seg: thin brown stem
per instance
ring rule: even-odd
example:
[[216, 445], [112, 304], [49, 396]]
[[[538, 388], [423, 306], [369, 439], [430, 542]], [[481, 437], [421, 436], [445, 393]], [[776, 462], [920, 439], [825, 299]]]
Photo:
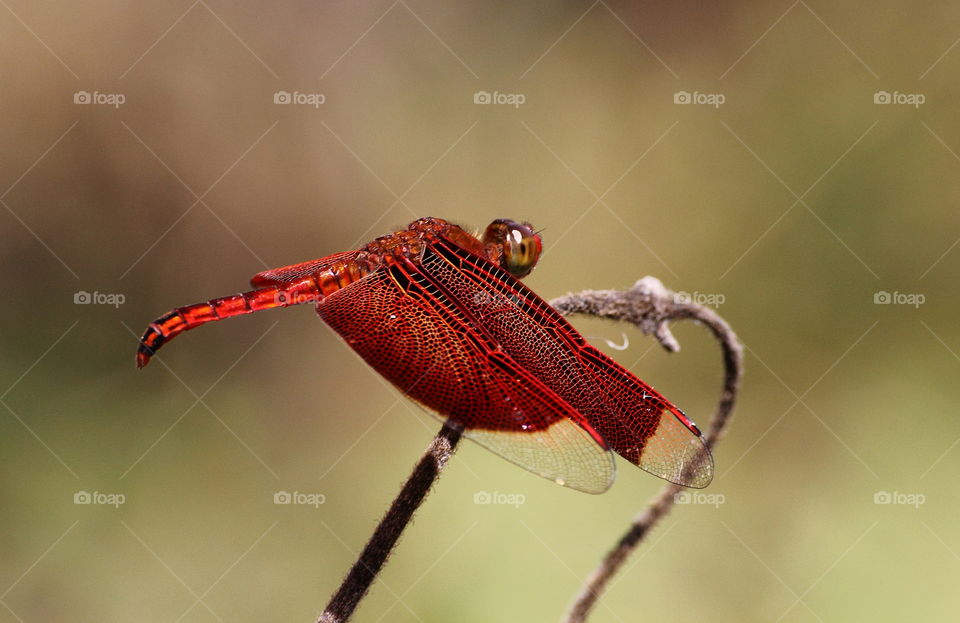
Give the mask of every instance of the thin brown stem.
[[[550, 303], [563, 314], [585, 314], [632, 322], [647, 334], [653, 334], [668, 351], [679, 351], [679, 345], [667, 326], [670, 320], [692, 319], [706, 326], [721, 345], [725, 373], [720, 399], [705, 435], [705, 443], [712, 450], [727, 426], [734, 406], [742, 372], [742, 346], [728, 324], [712, 309], [686, 300], [665, 288], [660, 281], [650, 276], [640, 280], [629, 291], [586, 291], [556, 299]], [[652, 528], [671, 510], [681, 486], [669, 483], [650, 502], [645, 510], [635, 517], [629, 527], [588, 578], [564, 619], [565, 623], [580, 623], [584, 621], [611, 579]]]
[[446, 422], [427, 448], [397, 497], [377, 527], [360, 556], [319, 618], [317, 623], [346, 623], [386, 562], [405, 528], [454, 452], [462, 434], [462, 430]]

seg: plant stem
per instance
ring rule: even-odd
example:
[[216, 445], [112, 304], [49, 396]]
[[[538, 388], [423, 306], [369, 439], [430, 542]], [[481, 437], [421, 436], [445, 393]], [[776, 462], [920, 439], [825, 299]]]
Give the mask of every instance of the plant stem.
[[462, 430], [446, 422], [427, 448], [397, 497], [377, 527], [360, 556], [319, 618], [317, 623], [346, 623], [386, 562], [406, 526], [454, 452], [462, 434]]
[[[682, 300], [653, 277], [647, 277], [637, 282], [630, 291], [587, 291], [557, 299], [551, 302], [563, 314], [579, 313], [630, 321], [646, 333], [654, 335], [667, 350], [675, 351], [680, 349], [668, 326], [670, 320], [691, 319], [705, 325], [713, 334], [721, 346], [725, 373], [720, 399], [705, 435], [705, 443], [712, 451], [728, 424], [734, 406], [742, 371], [742, 346], [728, 324], [713, 310], [702, 305]], [[670, 511], [676, 500], [676, 495], [683, 487], [669, 483], [650, 502], [645, 510], [634, 518], [629, 527], [588, 578], [564, 619], [564, 623], [583, 623], [610, 580], [653, 527]]]

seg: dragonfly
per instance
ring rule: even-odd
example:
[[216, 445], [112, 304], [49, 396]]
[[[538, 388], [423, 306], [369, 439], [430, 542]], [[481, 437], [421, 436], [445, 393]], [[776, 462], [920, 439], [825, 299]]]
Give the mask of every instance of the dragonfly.
[[320, 317], [365, 361], [406, 395], [477, 443], [529, 471], [576, 490], [602, 494], [615, 479], [614, 453], [649, 473], [678, 485], [705, 488], [713, 478], [713, 459], [696, 424], [657, 391], [591, 344], [559, 313], [519, 280], [531, 273], [542, 252], [542, 239], [530, 224], [500, 218], [476, 234], [440, 218], [417, 219], [405, 229], [376, 239], [361, 248], [259, 273], [250, 280], [253, 290], [175, 309], [149, 324], [140, 341], [135, 361], [140, 369], [148, 364], [159, 348], [180, 334], [211, 322], [268, 309], [311, 303]]

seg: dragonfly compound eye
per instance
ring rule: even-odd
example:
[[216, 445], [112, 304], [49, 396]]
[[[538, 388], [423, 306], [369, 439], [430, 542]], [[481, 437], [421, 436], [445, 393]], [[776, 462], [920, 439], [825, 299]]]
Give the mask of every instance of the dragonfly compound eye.
[[501, 266], [514, 276], [519, 278], [528, 275], [537, 263], [542, 250], [542, 245], [540, 237], [529, 223], [519, 223], [505, 219], [499, 219], [491, 223], [488, 227], [483, 237], [483, 242], [497, 244], [502, 250]]

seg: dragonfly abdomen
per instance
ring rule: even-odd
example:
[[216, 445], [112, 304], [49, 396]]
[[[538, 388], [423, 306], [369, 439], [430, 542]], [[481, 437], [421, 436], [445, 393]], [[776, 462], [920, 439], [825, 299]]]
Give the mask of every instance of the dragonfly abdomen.
[[265, 287], [175, 309], [162, 316], [150, 324], [141, 338], [136, 358], [138, 367], [143, 368], [161, 346], [181, 333], [211, 322], [268, 309], [291, 306], [310, 302], [314, 303], [360, 279], [374, 269], [370, 262], [352, 259], [335, 261], [310, 273], [298, 272], [301, 264], [280, 269], [298, 275], [297, 281], [277, 281]]

